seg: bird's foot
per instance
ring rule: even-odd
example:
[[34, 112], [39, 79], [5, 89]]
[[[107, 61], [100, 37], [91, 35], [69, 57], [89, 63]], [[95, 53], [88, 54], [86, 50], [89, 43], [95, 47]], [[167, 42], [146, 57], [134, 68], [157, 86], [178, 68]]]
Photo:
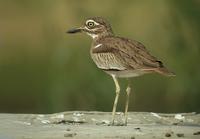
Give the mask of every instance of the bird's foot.
[[114, 123], [114, 122], [107, 125], [109, 126], [127, 126], [127, 124], [125, 123], [120, 122]]
[[123, 122], [111, 122], [106, 120], [106, 122], [104, 119], [103, 121], [96, 123], [96, 125], [100, 125], [109, 126], [127, 126], [127, 124]]

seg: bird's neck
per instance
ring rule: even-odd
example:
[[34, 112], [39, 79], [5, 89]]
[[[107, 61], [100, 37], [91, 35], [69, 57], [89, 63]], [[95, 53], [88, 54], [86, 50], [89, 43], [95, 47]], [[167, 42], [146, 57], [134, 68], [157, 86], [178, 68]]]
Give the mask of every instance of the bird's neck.
[[91, 35], [93, 34], [89, 35], [92, 37], [93, 41], [97, 41], [107, 37], [114, 36], [114, 34], [112, 33], [107, 32], [105, 33], [95, 34]]

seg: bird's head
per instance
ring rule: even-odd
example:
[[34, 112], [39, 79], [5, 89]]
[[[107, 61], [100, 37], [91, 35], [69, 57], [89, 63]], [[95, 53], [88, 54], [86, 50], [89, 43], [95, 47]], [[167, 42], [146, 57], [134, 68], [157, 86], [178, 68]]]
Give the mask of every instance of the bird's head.
[[110, 25], [104, 18], [100, 17], [95, 17], [91, 18], [88, 18], [81, 27], [77, 28], [74, 28], [67, 31], [67, 33], [73, 33], [84, 32], [90, 36], [94, 39], [99, 37], [113, 35], [113, 33], [112, 29]]

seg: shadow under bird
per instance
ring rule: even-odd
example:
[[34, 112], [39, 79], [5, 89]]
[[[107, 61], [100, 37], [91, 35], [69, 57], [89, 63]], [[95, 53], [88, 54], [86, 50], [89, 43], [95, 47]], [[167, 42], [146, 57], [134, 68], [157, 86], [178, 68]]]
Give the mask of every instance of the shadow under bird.
[[[111, 124], [114, 125], [114, 121], [115, 117], [116, 109], [120, 92], [120, 86], [118, 82], [118, 78], [125, 78], [130, 79], [128, 78], [139, 76], [147, 73], [151, 73], [155, 72], [163, 75], [170, 76], [174, 76], [175, 74], [167, 69], [162, 62], [155, 57], [150, 54], [144, 46], [144, 45], [137, 41], [121, 37], [115, 36], [110, 25], [104, 18], [100, 17], [91, 17], [93, 18], [88, 18], [85, 22], [81, 27], [72, 29], [67, 31], [67, 33], [74, 33], [83, 32], [92, 37], [93, 41], [92, 40], [92, 45], [90, 51], [91, 56], [97, 67], [101, 69], [107, 73], [112, 76], [116, 87], [116, 94], [113, 106], [112, 115], [112, 119]], [[129, 95], [131, 91], [130, 83], [129, 81], [126, 91], [127, 95], [125, 107], [125, 111], [124, 115], [125, 115], [124, 125], [127, 125], [128, 113]]]

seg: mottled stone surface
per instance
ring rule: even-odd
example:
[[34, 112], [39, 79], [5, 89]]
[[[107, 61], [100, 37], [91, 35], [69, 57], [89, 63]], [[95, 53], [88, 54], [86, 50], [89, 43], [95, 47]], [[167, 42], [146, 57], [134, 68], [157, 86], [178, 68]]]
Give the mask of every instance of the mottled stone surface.
[[123, 113], [117, 113], [115, 126], [109, 126], [111, 117], [111, 113], [105, 112], [69, 111], [71, 112], [56, 113], [54, 114], [0, 114], [0, 139], [63, 139], [67, 138], [82, 139], [115, 139], [113, 138], [122, 139], [161, 139], [168, 138], [173, 139], [177, 138], [192, 139], [200, 139], [200, 114], [193, 113], [171, 114], [164, 114], [145, 112], [129, 112], [128, 126], [121, 126], [123, 122]]

